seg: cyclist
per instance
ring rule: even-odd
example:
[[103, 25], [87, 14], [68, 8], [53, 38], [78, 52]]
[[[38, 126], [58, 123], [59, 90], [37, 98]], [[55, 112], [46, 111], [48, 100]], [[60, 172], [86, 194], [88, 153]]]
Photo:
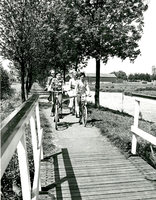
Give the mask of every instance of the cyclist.
[[51, 102], [53, 102], [53, 91], [51, 87], [51, 85], [52, 81], [55, 76], [55, 72], [52, 68], [52, 70], [50, 70], [50, 76], [48, 78], [45, 89], [44, 90], [49, 92], [49, 95], [48, 100]]
[[55, 99], [56, 94], [55, 91], [58, 91], [58, 99], [61, 110], [60, 115], [60, 119], [62, 116], [62, 97], [63, 89], [64, 81], [63, 81], [61, 72], [57, 72], [56, 74], [56, 78], [53, 78], [51, 85], [52, 88], [54, 93], [54, 100], [52, 106], [51, 114], [52, 118], [54, 115], [55, 109], [56, 97]]
[[[69, 93], [68, 91], [69, 96], [75, 96], [76, 95], [75, 88], [76, 90], [77, 78], [77, 73], [74, 69], [74, 71], [72, 71], [71, 75], [72, 75], [71, 79], [69, 81]], [[70, 109], [70, 111], [73, 115], [76, 109], [77, 104], [77, 100], [76, 97], [72, 97], [74, 98], [70, 98], [70, 102], [68, 106]], [[75, 104], [75, 109], [73, 108], [74, 106], [74, 102]]]
[[77, 102], [77, 113], [79, 118], [79, 114], [80, 108], [79, 106], [81, 101], [81, 97], [82, 95], [86, 95], [90, 96], [90, 89], [88, 83], [88, 81], [84, 78], [86, 77], [84, 72], [80, 72], [79, 77], [79, 79], [76, 86]]

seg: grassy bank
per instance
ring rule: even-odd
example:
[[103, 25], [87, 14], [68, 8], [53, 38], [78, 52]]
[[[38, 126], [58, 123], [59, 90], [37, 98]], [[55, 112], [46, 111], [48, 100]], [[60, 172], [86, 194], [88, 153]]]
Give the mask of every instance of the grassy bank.
[[[129, 156], [131, 151], [131, 144], [132, 132], [130, 131], [131, 127], [132, 124], [133, 126], [133, 117], [125, 113], [108, 109], [108, 108], [101, 107], [98, 109], [94, 109], [93, 105], [89, 105], [89, 121], [94, 124], [94, 125], [100, 129], [102, 135], [106, 137], [116, 146], [121, 150], [121, 152]], [[156, 154], [155, 156], [151, 153], [150, 148], [150, 144], [144, 140], [138, 137], [137, 152], [138, 155], [140, 156], [150, 164], [154, 167], [156, 168]], [[155, 123], [149, 122], [143, 120], [139, 120], [139, 128], [155, 136], [156, 136], [156, 125]], [[155, 146], [153, 149], [154, 149], [156, 153], [156, 149]]]
[[10, 96], [9, 96], [5, 99], [1, 99], [0, 103], [1, 105], [1, 119], [2, 121], [10, 114], [18, 107], [21, 105], [21, 98], [20, 89], [20, 85], [18, 82], [17, 84], [15, 83], [11, 86], [12, 90]]
[[53, 133], [52, 135], [52, 129], [51, 125], [48, 120], [45, 116], [44, 111], [47, 109], [51, 110], [50, 109], [50, 104], [46, 103], [40, 103], [39, 108], [40, 106], [40, 111], [41, 125], [43, 129], [43, 141], [42, 146], [43, 144], [43, 152], [45, 157], [46, 155], [46, 157], [51, 155], [55, 153], [56, 150], [57, 152], [57, 148], [54, 143], [54, 139], [55, 137]]

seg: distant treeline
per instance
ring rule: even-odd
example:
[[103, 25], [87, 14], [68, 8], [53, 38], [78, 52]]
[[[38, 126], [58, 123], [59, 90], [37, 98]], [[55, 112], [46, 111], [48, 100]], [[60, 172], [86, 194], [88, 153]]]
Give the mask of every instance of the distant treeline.
[[138, 80], [143, 81], [145, 81], [150, 82], [154, 80], [156, 80], [156, 75], [151, 75], [147, 73], [146, 74], [142, 73], [134, 73], [136, 74], [131, 74], [128, 76], [128, 80], [131, 81], [140, 81]]
[[113, 72], [110, 74], [115, 74], [117, 78], [130, 81], [145, 81], [150, 82], [154, 80], [156, 80], [156, 74], [151, 75], [147, 73], [134, 73], [134, 74], [132, 73], [128, 75], [126, 75], [126, 73], [122, 71], [116, 71], [118, 72]]

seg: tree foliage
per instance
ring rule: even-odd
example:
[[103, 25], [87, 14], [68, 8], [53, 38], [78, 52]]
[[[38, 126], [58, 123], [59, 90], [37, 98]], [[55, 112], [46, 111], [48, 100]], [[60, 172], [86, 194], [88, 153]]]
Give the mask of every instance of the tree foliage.
[[36, 17], [35, 19], [36, 12], [32, 12], [36, 7], [38, 2], [29, 0], [30, 1], [24, 1], [20, 0], [16, 1], [7, 0], [7, 1], [2, 0], [0, 5], [1, 7], [1, 24], [0, 28], [1, 38], [1, 42], [0, 46], [1, 50], [1, 55], [8, 59], [17, 63], [17, 68], [19, 68], [21, 77], [21, 91], [22, 99], [24, 102], [26, 98], [25, 95], [25, 89], [24, 87], [26, 74], [27, 70], [29, 67], [29, 61], [33, 59], [32, 56], [34, 40], [36, 32], [34, 31], [37, 23], [36, 22]]
[[115, 73], [115, 71], [110, 74], [115, 74], [117, 78], [125, 80], [127, 80], [127, 76], [126, 73], [120, 70], [121, 71], [116, 71]]
[[73, 3], [77, 10], [78, 14], [78, 18], [77, 22], [81, 24], [82, 28], [80, 36], [82, 41], [85, 46], [85, 52], [86, 56], [90, 56], [96, 59], [97, 69], [96, 74], [96, 91], [95, 97], [96, 106], [100, 105], [99, 104], [99, 92], [100, 64], [99, 60], [101, 60], [106, 64], [109, 58], [116, 56], [123, 60], [128, 57], [132, 63], [140, 53], [138, 42], [140, 40], [143, 29], [143, 12], [148, 8], [143, 4], [142, 0], [135, 0], [137, 1], [129, 0], [124, 1], [120, 0], [82, 0], [84, 1], [73, 0], [71, 4]]
[[25, 90], [24, 86], [26, 85], [26, 90], [29, 91], [33, 81], [37, 79], [40, 80], [47, 76], [48, 72], [51, 68], [64, 71], [64, 75], [73, 65], [77, 68], [79, 63], [84, 61], [87, 58], [92, 57], [96, 59], [97, 66], [96, 95], [96, 104], [99, 105], [99, 95], [100, 59], [106, 64], [110, 57], [117, 56], [123, 60], [128, 57], [133, 62], [140, 53], [138, 46], [138, 42], [141, 37], [143, 25], [143, 12], [147, 9], [142, 0], [81, 0], [67, 0], [63, 1], [59, 0], [42, 0], [44, 1], [36, 0], [2, 0], [0, 4], [1, 8], [1, 24], [0, 28], [1, 40], [0, 47], [1, 51], [1, 55], [17, 63], [17, 66], [20, 71], [21, 78], [22, 100], [25, 101]]
[[133, 73], [135, 74], [131, 74], [128, 76], [128, 80], [131, 81], [145, 81], [150, 82], [152, 80], [152, 76], [150, 74], [146, 73]]
[[152, 74], [151, 79], [152, 80], [156, 80], [156, 74]]
[[1, 73], [0, 81], [1, 95], [1, 99], [6, 98], [7, 98], [8, 94], [9, 96], [11, 92], [11, 84], [9, 79], [9, 75], [7, 71], [5, 70], [4, 69], [2, 66], [1, 62], [0, 65], [0, 75]]

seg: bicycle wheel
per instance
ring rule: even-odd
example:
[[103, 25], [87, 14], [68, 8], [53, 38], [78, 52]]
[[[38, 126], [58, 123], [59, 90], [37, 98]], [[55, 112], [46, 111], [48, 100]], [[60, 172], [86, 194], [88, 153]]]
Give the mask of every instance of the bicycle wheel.
[[84, 127], [86, 127], [87, 121], [87, 108], [84, 104], [82, 111], [82, 120]]
[[79, 123], [81, 126], [82, 122], [82, 115], [83, 109], [82, 102], [80, 102], [79, 107]]
[[55, 127], [56, 131], [58, 129], [57, 124], [59, 119], [58, 114], [58, 105], [56, 103], [55, 108], [55, 116], [54, 117]]
[[81, 126], [82, 122], [82, 115], [80, 111], [79, 118], [79, 123]]

